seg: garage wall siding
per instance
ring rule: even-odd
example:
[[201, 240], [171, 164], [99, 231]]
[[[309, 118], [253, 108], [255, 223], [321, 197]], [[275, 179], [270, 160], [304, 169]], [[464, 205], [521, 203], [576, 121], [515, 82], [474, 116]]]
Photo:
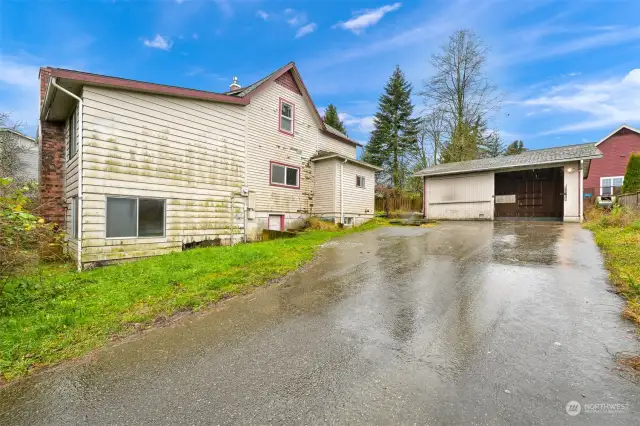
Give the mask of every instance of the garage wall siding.
[[[580, 183], [582, 179], [582, 173], [579, 169], [580, 165], [579, 161], [574, 163], [568, 163], [563, 166], [564, 172], [564, 183], [566, 190], [566, 197], [564, 203], [564, 222], [580, 222], [581, 216], [579, 212], [581, 199], [582, 197], [580, 193]], [[569, 170], [573, 170], [570, 173]]]
[[493, 214], [494, 172], [427, 178], [425, 182], [426, 200], [426, 217], [430, 219], [449, 219], [454, 220], [477, 219], [492, 220]]

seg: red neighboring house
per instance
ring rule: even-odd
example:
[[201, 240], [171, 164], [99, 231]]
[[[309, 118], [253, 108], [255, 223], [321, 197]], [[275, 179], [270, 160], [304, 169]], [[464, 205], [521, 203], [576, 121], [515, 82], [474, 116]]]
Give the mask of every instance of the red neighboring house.
[[610, 195], [619, 192], [622, 185], [626, 169], [631, 153], [636, 152], [640, 152], [640, 130], [636, 129], [627, 125], [622, 125], [600, 141], [596, 145], [604, 155], [602, 158], [591, 160], [588, 178], [584, 180], [584, 197], [595, 197], [601, 195]]

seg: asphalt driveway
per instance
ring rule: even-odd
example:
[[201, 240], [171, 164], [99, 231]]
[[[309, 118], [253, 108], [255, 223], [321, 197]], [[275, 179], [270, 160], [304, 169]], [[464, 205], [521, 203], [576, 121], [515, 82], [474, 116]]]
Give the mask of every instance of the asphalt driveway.
[[[99, 351], [93, 359], [49, 371], [0, 391], [0, 425], [133, 424], [315, 424], [319, 423], [400, 424], [563, 424], [636, 425], [640, 416], [640, 383], [628, 372], [618, 368], [612, 355], [620, 351], [640, 352], [633, 324], [620, 318], [622, 301], [610, 289], [600, 255], [589, 232], [569, 223], [443, 223], [434, 228], [385, 228], [328, 242], [317, 261], [278, 284], [223, 303], [211, 314], [187, 317], [175, 326], [155, 330], [139, 338]], [[569, 416], [564, 407], [572, 400], [580, 402], [582, 413]]]

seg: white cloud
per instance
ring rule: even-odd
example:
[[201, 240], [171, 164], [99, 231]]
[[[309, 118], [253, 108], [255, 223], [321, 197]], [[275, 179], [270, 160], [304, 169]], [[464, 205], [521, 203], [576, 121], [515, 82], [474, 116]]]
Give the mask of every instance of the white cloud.
[[39, 67], [32, 65], [22, 64], [9, 59], [0, 57], [0, 82], [12, 86], [17, 86], [26, 89], [34, 89], [39, 87], [38, 72], [39, 74]]
[[542, 96], [531, 98], [521, 102], [525, 105], [547, 109], [552, 112], [576, 115], [584, 117], [576, 122], [551, 130], [540, 133], [546, 134], [612, 127], [627, 122], [638, 122], [640, 107], [640, 69], [632, 69], [626, 76], [597, 81], [593, 81], [585, 83], [573, 83], [553, 87]]
[[334, 27], [340, 28], [351, 31], [355, 34], [360, 34], [367, 28], [375, 25], [383, 18], [385, 14], [398, 10], [402, 5], [402, 3], [398, 2], [393, 4], [383, 6], [377, 9], [367, 10], [360, 12], [361, 13], [347, 21], [337, 23]]
[[[0, 55], [0, 111], [8, 113], [12, 122], [25, 125], [22, 130], [31, 135], [34, 135], [37, 124], [38, 108], [39, 84], [38, 74], [40, 68], [15, 57], [4, 57]], [[43, 61], [40, 58], [35, 60]]]
[[225, 17], [229, 18], [234, 15], [233, 14], [233, 10], [229, 1], [230, 0], [214, 0], [214, 1], [222, 13]]
[[372, 116], [356, 117], [346, 113], [339, 113], [338, 115], [341, 121], [343, 121], [344, 125], [348, 127], [364, 133], [370, 133], [374, 128], [373, 119], [375, 118]]
[[172, 48], [172, 42], [168, 39], [156, 33], [156, 36], [151, 40], [146, 39], [143, 41], [144, 45], [148, 47], [155, 48], [168, 51]]
[[288, 24], [293, 27], [297, 27], [305, 24], [308, 19], [306, 13], [293, 10], [294, 9], [285, 9], [285, 15], [287, 15], [286, 19]]
[[256, 13], [256, 15], [265, 21], [269, 19], [269, 14], [266, 12], [262, 10], [258, 10]]
[[317, 25], [315, 23], [311, 23], [304, 26], [300, 27], [296, 33], [295, 38], [300, 38], [312, 33], [317, 29]]

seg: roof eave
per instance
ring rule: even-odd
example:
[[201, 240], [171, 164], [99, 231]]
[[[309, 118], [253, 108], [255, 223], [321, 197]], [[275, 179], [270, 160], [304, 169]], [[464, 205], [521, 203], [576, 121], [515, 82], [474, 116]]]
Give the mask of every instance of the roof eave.
[[113, 77], [61, 69], [52, 69], [50, 73], [52, 77], [73, 81], [89, 85], [129, 90], [133, 91], [196, 99], [205, 100], [240, 105], [248, 105], [250, 100], [246, 99], [222, 94], [172, 86], [168, 86]]
[[507, 170], [517, 168], [527, 168], [552, 164], [558, 164], [576, 161], [597, 159], [604, 156], [601, 154], [597, 156], [593, 156], [577, 157], [559, 160], [517, 165], [498, 167], [493, 167], [481, 169], [472, 169], [449, 171], [438, 173], [429, 173], [425, 174], [421, 173], [416, 173], [411, 176], [413, 177], [432, 177], [450, 175], [473, 173], [479, 173], [492, 171]]
[[314, 162], [326, 160], [335, 158], [336, 159], [346, 160], [347, 161], [365, 168], [371, 169], [375, 171], [381, 171], [384, 169], [377, 166], [364, 162], [353, 159], [337, 154], [331, 154], [333, 155], [328, 155], [320, 157], [312, 158], [311, 157], [311, 161]]

